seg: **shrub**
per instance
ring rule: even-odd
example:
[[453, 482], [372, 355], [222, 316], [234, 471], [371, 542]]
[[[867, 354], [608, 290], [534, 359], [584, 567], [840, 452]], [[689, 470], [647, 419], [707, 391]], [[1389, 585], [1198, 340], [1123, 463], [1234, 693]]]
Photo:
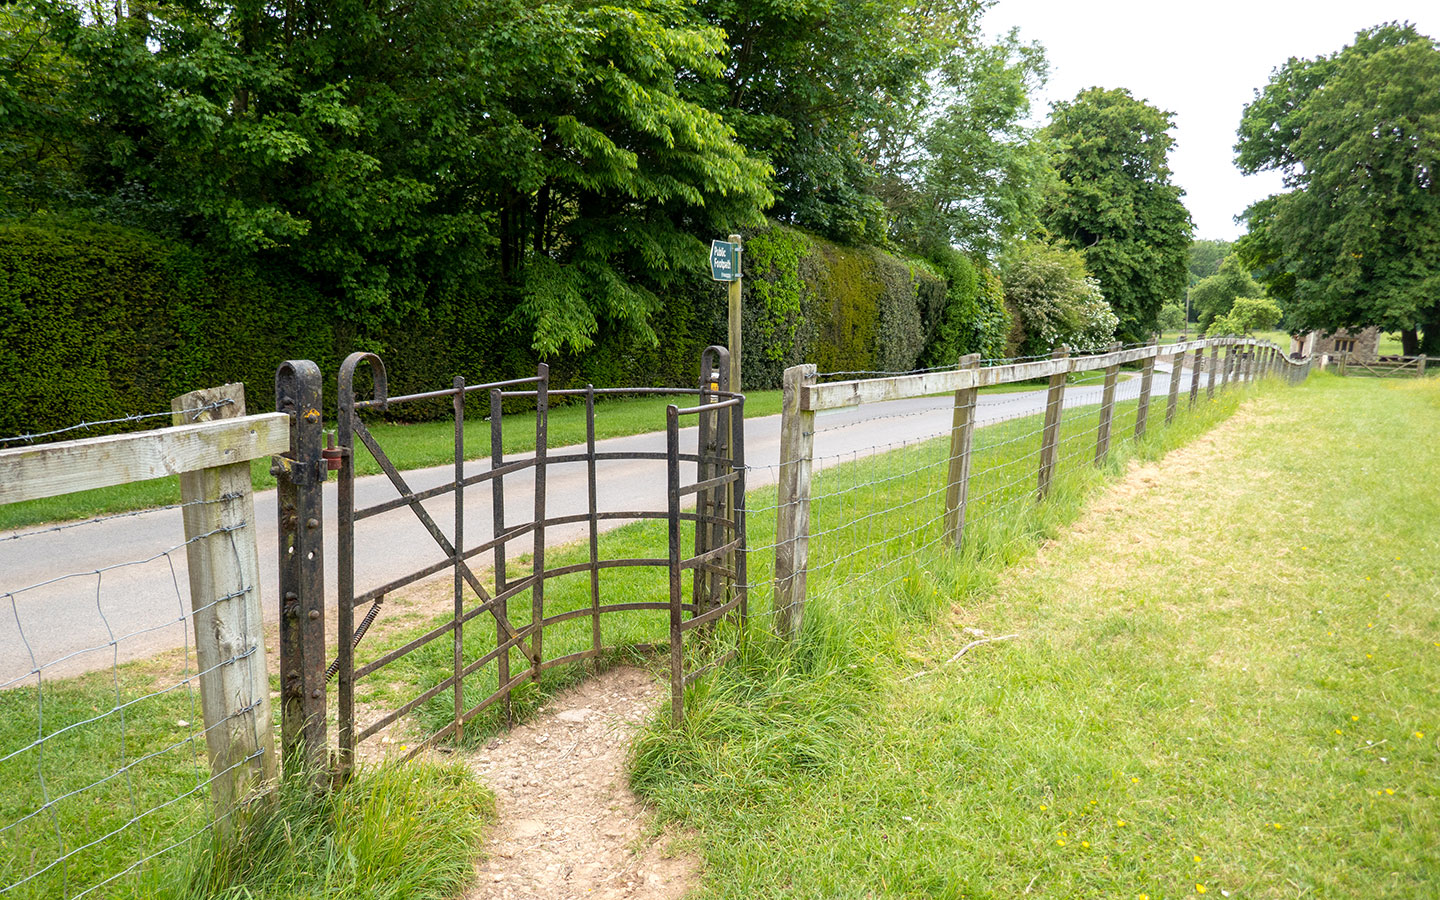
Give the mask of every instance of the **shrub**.
[[1068, 345], [1073, 351], [1086, 352], [1102, 350], [1113, 340], [1118, 318], [1103, 297], [1097, 280], [1088, 274], [1083, 255], [1077, 251], [1038, 241], [1028, 241], [1012, 247], [1005, 255], [1001, 268], [1005, 299], [1015, 315], [1018, 333], [1012, 332], [1012, 350], [1017, 355], [1040, 355], [1062, 345]]

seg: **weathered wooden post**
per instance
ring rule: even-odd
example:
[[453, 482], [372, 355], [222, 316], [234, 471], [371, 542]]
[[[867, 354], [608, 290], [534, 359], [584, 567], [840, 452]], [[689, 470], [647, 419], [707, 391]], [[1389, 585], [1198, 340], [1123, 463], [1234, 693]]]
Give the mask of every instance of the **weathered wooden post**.
[[1207, 399], [1213, 399], [1215, 394], [1216, 386], [1216, 380], [1219, 373], [1220, 361], [1220, 345], [1217, 341], [1211, 345], [1211, 352], [1210, 365], [1207, 382]]
[[1050, 490], [1056, 465], [1065, 386], [1069, 371], [1069, 347], [1062, 347], [1054, 351], [1051, 359], [1057, 364], [1049, 379], [1039, 467], [1037, 498], [1043, 500]]
[[1152, 338], [1151, 345], [1147, 350], [1151, 354], [1144, 358], [1142, 365], [1141, 386], [1139, 401], [1137, 408], [1134, 435], [1137, 440], [1143, 437], [1145, 433], [1148, 419], [1148, 414], [1153, 384], [1153, 377], [1158, 354], [1158, 336]]
[[1204, 368], [1204, 342], [1193, 351], [1193, 360], [1188, 399], [1188, 407], [1193, 408], [1197, 402], [1201, 375]]
[[[277, 770], [263, 630], [263, 610], [250, 465], [247, 460], [184, 472], [179, 476], [196, 655], [207, 750], [212, 773], [211, 792], [221, 830], [228, 830], [228, 815], [236, 805], [274, 781]], [[173, 423], [178, 426], [246, 416], [244, 384], [228, 384], [220, 387], [188, 393], [172, 400]]]
[[290, 417], [290, 453], [274, 458], [271, 471], [277, 478], [277, 510], [280, 563], [279, 569], [280, 613], [280, 687], [282, 710], [282, 755], [286, 775], [308, 773], [318, 786], [327, 781], [326, 661], [323, 538], [323, 485], [327, 472], [323, 457], [322, 388], [319, 367], [307, 359], [283, 362], [276, 373], [276, 408]]
[[1341, 351], [1340, 364], [1339, 362], [1338, 373], [1342, 378], [1348, 374], [1347, 373], [1349, 350]]
[[1425, 372], [1427, 359], [1426, 355], [1422, 354], [1417, 357], [1417, 378], [1425, 378]]
[[1172, 357], [1172, 365], [1168, 387], [1168, 392], [1165, 421], [1167, 427], [1172, 424], [1178, 404], [1179, 388], [1180, 381], [1183, 375], [1184, 365], [1184, 352], [1173, 352]]
[[743, 272], [743, 250], [740, 234], [730, 234], [728, 240], [736, 246], [736, 266], [735, 277], [727, 285], [729, 322], [728, 326], [729, 352], [729, 389], [737, 393], [741, 392], [742, 338], [743, 307], [742, 300]]
[[[1112, 364], [1105, 367], [1101, 402], [1098, 415], [1097, 436], [1094, 461], [1097, 466], [1104, 465], [1110, 447], [1119, 365], [1118, 357]], [[1123, 345], [1117, 342], [1111, 344], [1107, 352], [1111, 354], [1117, 353]]]
[[[949, 463], [947, 481], [944, 533], [946, 542], [956, 549], [961, 548], [966, 511], [978, 388], [973, 383], [971, 387], [957, 389], [954, 396]], [[957, 369], [973, 371], [978, 369], [980, 354], [971, 354], [960, 357]]]
[[801, 627], [805, 602], [810, 528], [811, 496], [815, 412], [805, 408], [806, 389], [815, 383], [817, 369], [813, 363], [788, 368], [784, 373], [778, 497], [774, 601], [777, 633], [787, 637], [795, 636]]

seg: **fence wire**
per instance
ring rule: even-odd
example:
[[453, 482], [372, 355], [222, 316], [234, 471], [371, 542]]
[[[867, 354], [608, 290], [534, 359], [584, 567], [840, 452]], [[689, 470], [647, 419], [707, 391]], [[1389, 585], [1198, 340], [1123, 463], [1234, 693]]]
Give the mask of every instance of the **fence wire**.
[[[0, 781], [7, 789], [0, 801], [0, 897], [72, 899], [89, 896], [153, 896], [167, 869], [153, 861], [181, 850], [213, 828], [212, 782], [253, 761], [253, 756], [237, 760], [224, 772], [212, 772], [206, 749], [207, 734], [256, 713], [256, 704], [204, 725], [199, 679], [224, 667], [240, 664], [262, 649], [256, 644], [237, 646], [202, 669], [191, 637], [192, 615], [224, 603], [242, 602], [258, 586], [240, 583], [226, 594], [193, 604], [189, 598], [186, 552], [195, 543], [220, 541], [242, 571], [237, 536], [250, 524], [244, 520], [147, 551], [134, 545], [110, 547], [98, 541], [90, 566], [55, 554], [54, 533], [160, 511], [148, 510], [6, 535], [0, 545], [0, 572], [25, 584], [0, 584], [0, 652]], [[165, 508], [232, 502], [235, 494]], [[153, 588], [156, 582], [168, 585], [162, 595]]]
[[[811, 598], [854, 591], [863, 582], [865, 594], [887, 591], [925, 566], [923, 562], [946, 545], [946, 496], [950, 478], [953, 395], [884, 402], [817, 414], [814, 428], [806, 593]], [[1048, 387], [1044, 379], [978, 392], [963, 531], [965, 547], [980, 553], [1001, 551], [1035, 522]], [[1106, 372], [1101, 368], [1071, 372], [1066, 381], [1056, 445], [1053, 478], [1057, 483], [1076, 472], [1097, 467]], [[749, 587], [755, 597], [772, 597], [776, 540], [775, 521], [781, 510], [775, 493], [757, 493], [750, 500]], [[1137, 439], [1137, 420], [1145, 381], [1139, 364], [1120, 368], [1115, 378], [1108, 442], [1112, 453]], [[1145, 434], [1164, 431], [1175, 362], [1163, 356], [1153, 366]], [[1188, 412], [1194, 354], [1186, 353], [1176, 393], [1176, 423]], [[950, 366], [899, 373], [835, 372], [817, 374], [818, 383], [851, 377], [882, 377], [955, 370]], [[750, 484], [776, 483], [788, 459], [778, 465], [751, 467]], [[1221, 353], [1215, 388], [1217, 397], [1242, 375], [1227, 373], [1227, 351]], [[980, 361], [982, 367], [1051, 359], [1050, 355]], [[1207, 350], [1198, 401], [1204, 403], [1211, 360]], [[873, 440], [878, 430], [886, 440]]]
[[[16, 445], [40, 443], [52, 438], [79, 432], [88, 432], [100, 429], [112, 432], [123, 431], [125, 426], [158, 418], [172, 419], [176, 413], [170, 410], [133, 414], [117, 418], [81, 422], [55, 430], [35, 433], [24, 433], [0, 438], [0, 449]], [[226, 398], [209, 404], [198, 406], [186, 412], [189, 422], [195, 422], [205, 412], [233, 404], [234, 399]]]

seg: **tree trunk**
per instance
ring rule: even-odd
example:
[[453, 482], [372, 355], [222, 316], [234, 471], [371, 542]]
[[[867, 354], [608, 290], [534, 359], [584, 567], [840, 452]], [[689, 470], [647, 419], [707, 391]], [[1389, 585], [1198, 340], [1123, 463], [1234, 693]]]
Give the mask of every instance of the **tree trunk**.
[[1440, 309], [1431, 310], [1431, 316], [1422, 323], [1422, 333], [1419, 343], [1419, 353], [1432, 357], [1440, 356]]
[[1402, 349], [1402, 355], [1409, 357], [1413, 357], [1419, 355], [1420, 349], [1420, 342], [1417, 329], [1405, 329], [1401, 331]]

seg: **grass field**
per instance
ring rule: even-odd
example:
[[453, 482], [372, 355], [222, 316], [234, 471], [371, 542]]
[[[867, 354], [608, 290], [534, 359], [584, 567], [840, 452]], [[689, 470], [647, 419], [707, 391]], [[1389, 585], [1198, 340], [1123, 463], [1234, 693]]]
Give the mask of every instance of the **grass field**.
[[[1440, 497], [1429, 482], [1440, 466], [1440, 448], [1415, 436], [1431, 432], [1440, 410], [1440, 385], [1315, 377], [1303, 389], [1262, 388], [1234, 418], [1170, 457], [1137, 468], [1082, 513], [1098, 483], [1077, 473], [1022, 532], [954, 558], [930, 554], [912, 561], [899, 584], [878, 588], [855, 568], [843, 589], [816, 592], [801, 640], [786, 652], [757, 639], [743, 661], [694, 691], [684, 729], [657, 723], [637, 746], [634, 783], [668, 818], [688, 829], [708, 865], [701, 893], [708, 897], [1245, 897], [1428, 898], [1440, 895], [1439, 735], [1440, 573]], [[950, 658], [976, 634], [1018, 636]], [[1191, 420], [1163, 438], [1174, 442], [1206, 424]]]

